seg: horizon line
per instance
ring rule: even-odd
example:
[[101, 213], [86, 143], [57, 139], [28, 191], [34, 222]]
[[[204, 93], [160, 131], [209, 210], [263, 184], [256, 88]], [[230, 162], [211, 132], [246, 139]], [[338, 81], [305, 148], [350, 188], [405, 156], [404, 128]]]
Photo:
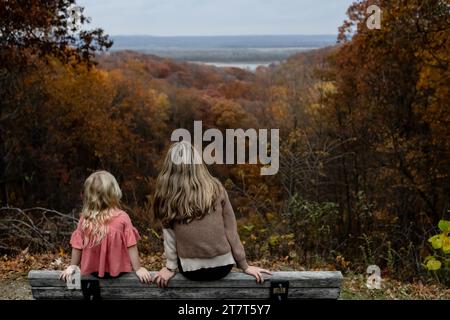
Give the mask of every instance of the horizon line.
[[193, 35], [162, 35], [140, 34], [113, 34], [115, 35], [110, 34], [109, 36], [114, 37], [150, 37], [159, 38], [182, 37], [266, 37], [281, 36], [279, 37], [286, 36], [337, 36], [338, 33], [333, 34], [328, 34], [245, 34], [235, 35], [231, 34], [209, 35], [197, 35], [191, 34]]

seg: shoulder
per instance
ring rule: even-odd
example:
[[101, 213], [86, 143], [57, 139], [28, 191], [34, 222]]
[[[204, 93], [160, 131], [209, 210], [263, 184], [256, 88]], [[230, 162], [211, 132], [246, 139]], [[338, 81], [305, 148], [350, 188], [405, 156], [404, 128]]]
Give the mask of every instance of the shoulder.
[[131, 220], [128, 214], [128, 213], [121, 209], [117, 208], [113, 209], [112, 210], [112, 218], [115, 218], [121, 221], [127, 222], [131, 222]]
[[76, 224], [76, 230], [82, 230], [82, 227], [84, 219], [83, 215], [80, 211], [80, 213], [78, 217], [78, 222]]

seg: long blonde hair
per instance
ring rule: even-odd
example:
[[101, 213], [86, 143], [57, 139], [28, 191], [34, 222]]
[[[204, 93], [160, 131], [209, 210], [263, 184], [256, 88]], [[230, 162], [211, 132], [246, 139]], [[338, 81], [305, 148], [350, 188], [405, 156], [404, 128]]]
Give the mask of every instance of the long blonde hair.
[[122, 196], [121, 190], [114, 176], [110, 173], [106, 171], [98, 171], [91, 174], [86, 180], [84, 184], [83, 201], [83, 207], [81, 215], [83, 218], [82, 225], [81, 225], [84, 235], [83, 243], [84, 247], [90, 246], [91, 247], [99, 244], [105, 236], [107, 232], [107, 222], [111, 219], [112, 215], [111, 209], [118, 208], [120, 207], [120, 200]]
[[156, 181], [156, 189], [153, 201], [153, 212], [155, 217], [161, 221], [164, 227], [170, 226], [175, 220], [184, 223], [188, 223], [196, 219], [201, 219], [213, 210], [215, 204], [223, 189], [222, 185], [216, 178], [212, 177], [197, 151], [190, 143], [183, 141], [173, 144], [170, 148], [164, 162], [163, 167]]

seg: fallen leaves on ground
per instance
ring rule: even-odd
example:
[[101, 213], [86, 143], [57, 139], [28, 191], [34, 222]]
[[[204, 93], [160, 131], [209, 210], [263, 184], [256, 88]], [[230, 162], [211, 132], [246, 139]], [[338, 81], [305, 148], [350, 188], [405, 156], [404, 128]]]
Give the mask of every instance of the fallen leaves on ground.
[[412, 283], [404, 282], [395, 279], [387, 278], [383, 278], [381, 284], [381, 289], [368, 289], [366, 285], [366, 277], [363, 275], [350, 273], [345, 276], [341, 295], [341, 299], [370, 300], [374, 299], [379, 300], [393, 299], [396, 300], [429, 300], [450, 299], [450, 289], [440, 284], [435, 283], [423, 284], [420, 280]]
[[[433, 299], [450, 299], [450, 289], [442, 285], [434, 283], [423, 284], [420, 280], [412, 283], [403, 282], [389, 278], [383, 278], [380, 290], [371, 290], [366, 287], [366, 276], [360, 274], [348, 273], [344, 275], [344, 280], [341, 295], [341, 299], [416, 299], [424, 300]], [[62, 250], [57, 253], [31, 254], [26, 249], [18, 255], [14, 256], [3, 255], [0, 259], [0, 291], [3, 284], [14, 282], [20, 284], [17, 294], [11, 294], [11, 298], [15, 297], [21, 299], [30, 298], [19, 293], [27, 289], [27, 275], [29, 271], [33, 269], [62, 270], [70, 263], [70, 255]], [[306, 269], [293, 261], [288, 259], [274, 260], [262, 259], [255, 261], [249, 261], [250, 264], [271, 270], [284, 271], [291, 271], [293, 270], [302, 271]], [[164, 264], [165, 259], [163, 254], [156, 254], [154, 255], [141, 255], [141, 262], [148, 270], [155, 271], [159, 270]], [[310, 270], [334, 270], [332, 265], [319, 268], [307, 269]], [[9, 297], [2, 297], [0, 299], [6, 299]]]

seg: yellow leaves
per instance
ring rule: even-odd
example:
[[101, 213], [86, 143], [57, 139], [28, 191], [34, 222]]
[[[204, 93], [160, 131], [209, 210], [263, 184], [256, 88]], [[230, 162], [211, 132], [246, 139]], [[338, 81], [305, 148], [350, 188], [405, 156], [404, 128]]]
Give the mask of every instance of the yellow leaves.
[[216, 118], [215, 122], [217, 126], [224, 128], [237, 128], [241, 127], [243, 122], [247, 118], [247, 114], [239, 103], [230, 100], [220, 99], [212, 106], [211, 110], [215, 117]]
[[335, 260], [338, 265], [339, 266], [344, 269], [347, 269], [349, 267], [350, 263], [350, 262], [346, 260], [343, 256], [339, 255], [337, 256], [336, 256]]
[[271, 96], [272, 100], [278, 100], [287, 99], [288, 93], [288, 89], [284, 86], [278, 85], [274, 85], [269, 87], [269, 95]]
[[242, 228], [245, 232], [250, 233], [253, 231], [254, 227], [254, 225], [243, 225]]
[[[430, 271], [436, 271], [442, 268], [442, 261], [444, 261], [447, 268], [450, 261], [449, 257], [446, 255], [450, 254], [450, 239], [449, 235], [450, 231], [450, 221], [444, 220], [439, 220], [438, 227], [441, 233], [433, 236], [428, 239], [428, 241], [436, 251], [436, 255], [426, 257], [424, 261], [425, 268]], [[441, 253], [444, 255], [441, 257], [437, 256]]]
[[164, 93], [159, 92], [151, 88], [147, 91], [147, 102], [150, 108], [151, 124], [154, 130], [161, 134], [167, 127], [167, 122], [170, 116], [170, 104], [168, 96]]
[[316, 83], [314, 86], [314, 88], [323, 94], [331, 94], [336, 92], [337, 91], [336, 87], [334, 83], [330, 81], [323, 81]]
[[292, 116], [288, 99], [289, 97], [289, 93], [287, 88], [283, 86], [273, 86], [269, 88], [271, 100], [269, 107], [269, 111], [272, 116], [276, 126], [281, 127], [286, 125], [291, 120]]
[[429, 241], [434, 249], [438, 249], [442, 248], [443, 241], [442, 236], [443, 235], [435, 235], [429, 239]]
[[67, 255], [67, 254], [63, 247], [60, 247], [59, 250], [59, 254], [58, 252], [59, 257], [66, 257]]
[[450, 237], [446, 236], [442, 241], [442, 250], [445, 254], [449, 254], [450, 252]]
[[161, 238], [158, 233], [155, 229], [151, 228], [150, 230], [153, 237], [158, 238], [156, 239], [161, 239]]
[[437, 261], [434, 257], [429, 257], [429, 258], [426, 262], [426, 268], [430, 271], [436, 271], [440, 269], [442, 264], [441, 263], [438, 259]]
[[276, 234], [272, 235], [268, 238], [268, 244], [272, 247], [276, 247], [283, 243], [288, 244], [286, 245], [290, 246], [294, 245], [293, 239], [294, 241], [295, 235], [292, 233], [289, 234], [285, 234], [281, 235]]
[[445, 253], [450, 253], [450, 239], [449, 235], [450, 229], [450, 221], [442, 220], [441, 220], [438, 225], [439, 229], [443, 232], [429, 238], [428, 242], [429, 241], [434, 249], [441, 249]]
[[278, 235], [271, 235], [268, 240], [269, 245], [273, 247], [278, 246], [280, 240], [280, 236]]
[[226, 189], [230, 189], [234, 187], [234, 185], [233, 181], [229, 178], [227, 178], [224, 182], [223, 184]]

